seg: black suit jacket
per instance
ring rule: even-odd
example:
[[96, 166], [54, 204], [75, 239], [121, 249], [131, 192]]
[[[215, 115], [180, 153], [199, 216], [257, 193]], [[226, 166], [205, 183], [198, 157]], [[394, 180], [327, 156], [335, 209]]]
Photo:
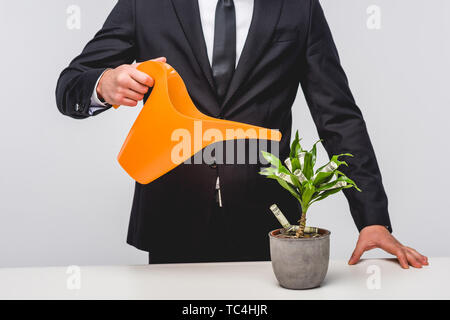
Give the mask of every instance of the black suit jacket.
[[[366, 226], [376, 224], [390, 226], [386, 197], [375, 155], [368, 135], [363, 117], [353, 98], [319, 0], [255, 0], [253, 16], [248, 36], [236, 70], [223, 103], [218, 104], [202, 31], [197, 0], [119, 0], [102, 28], [61, 74], [56, 91], [57, 106], [63, 114], [79, 119], [88, 117], [90, 98], [98, 78], [105, 69], [162, 56], [177, 70], [186, 83], [190, 96], [200, 111], [214, 117], [228, 119], [281, 130], [283, 137], [279, 145], [282, 160], [288, 155], [292, 119], [291, 108], [300, 83], [319, 134], [329, 155], [348, 152], [356, 156], [349, 161], [350, 167], [344, 169], [363, 191], [345, 190], [353, 218], [359, 230]], [[261, 166], [254, 164], [182, 165], [147, 185], [136, 184], [128, 235], [128, 243], [160, 257], [160, 261], [200, 261], [197, 248], [205, 241], [204, 232], [216, 204], [214, 186], [218, 174], [221, 182], [223, 205], [227, 213], [229, 241], [234, 250], [227, 258], [233, 260], [265, 260], [269, 258], [267, 231], [279, 226], [268, 207], [276, 202], [292, 223], [298, 220], [300, 212], [299, 203], [275, 182], [258, 175]], [[253, 226], [249, 231], [241, 232], [244, 226]]]

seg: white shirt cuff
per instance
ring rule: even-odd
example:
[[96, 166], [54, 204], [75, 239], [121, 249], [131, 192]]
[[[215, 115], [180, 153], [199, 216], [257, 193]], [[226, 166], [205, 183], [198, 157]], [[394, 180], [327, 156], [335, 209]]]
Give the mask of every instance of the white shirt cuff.
[[99, 82], [101, 78], [106, 70], [99, 76], [99, 77], [94, 87], [94, 89], [91, 96], [90, 102], [90, 106], [88, 111], [89, 115], [93, 115], [96, 111], [109, 107], [107, 105], [98, 98], [97, 92], [96, 90]]

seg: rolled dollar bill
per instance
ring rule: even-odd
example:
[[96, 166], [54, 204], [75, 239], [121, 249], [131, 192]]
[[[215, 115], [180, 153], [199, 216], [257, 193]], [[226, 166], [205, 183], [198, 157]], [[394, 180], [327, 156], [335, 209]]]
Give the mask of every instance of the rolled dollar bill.
[[301, 168], [303, 168], [304, 164], [304, 159], [306, 154], [307, 153], [302, 151], [298, 153], [298, 156], [297, 154], [300, 164]]
[[318, 233], [319, 232], [319, 228], [315, 227], [312, 227], [306, 226], [304, 232], [308, 234]]
[[289, 183], [294, 184], [291, 178], [291, 176], [285, 173], [281, 172], [280, 172], [276, 174], [278, 175], [277, 176], [283, 180]]
[[318, 172], [329, 172], [333, 171], [338, 168], [338, 165], [334, 162], [330, 161], [332, 162], [330, 162], [323, 168]]
[[336, 184], [330, 187], [323, 190], [321, 191], [325, 191], [334, 189], [343, 187], [347, 186], [347, 182], [345, 181], [338, 181]]
[[288, 157], [284, 162], [287, 167], [289, 170], [290, 171], [292, 172], [292, 166], [291, 159]]
[[299, 179], [300, 183], [302, 183], [307, 180], [307, 179], [303, 173], [300, 169], [296, 169], [298, 170], [295, 170], [294, 175]]
[[[306, 226], [304, 230], [304, 233], [310, 234], [317, 233], [319, 232], [319, 228], [315, 227]], [[299, 226], [297, 225], [293, 225], [288, 229], [287, 229], [286, 233], [292, 232], [296, 232], [299, 228]]]
[[282, 226], [287, 230], [291, 228], [292, 227], [290, 223], [289, 223], [287, 219], [275, 203], [270, 207], [270, 209]]

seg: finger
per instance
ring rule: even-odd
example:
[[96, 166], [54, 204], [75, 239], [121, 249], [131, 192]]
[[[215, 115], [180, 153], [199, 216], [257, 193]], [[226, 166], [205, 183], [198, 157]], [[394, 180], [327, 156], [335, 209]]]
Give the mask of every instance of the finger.
[[412, 248], [408, 247], [406, 248], [410, 250], [416, 255], [416, 256], [423, 264], [428, 265], [428, 257], [425, 256], [421, 254], [416, 250]]
[[144, 95], [129, 89], [125, 91], [124, 96], [126, 98], [136, 101], [141, 101], [144, 97]]
[[353, 265], [357, 263], [362, 255], [366, 250], [365, 245], [363, 245], [359, 240], [354, 251], [353, 252], [351, 257], [348, 262], [349, 265]]
[[403, 248], [403, 247], [399, 241], [392, 237], [389, 237], [389, 238], [382, 241], [378, 244], [379, 247], [389, 253], [393, 255], [397, 255], [398, 250]]
[[123, 106], [127, 106], [132, 107], [136, 106], [138, 102], [135, 100], [134, 100], [127, 98], [123, 98], [121, 99], [119, 104]]
[[148, 92], [148, 88], [150, 87], [141, 84], [133, 79], [131, 79], [130, 83], [129, 81], [128, 89], [129, 89], [141, 94], [145, 94]]
[[151, 60], [153, 61], [157, 61], [164, 62], [164, 64], [167, 60], [166, 57], [159, 57]]
[[422, 268], [422, 264], [410, 250], [406, 249], [406, 253], [407, 259], [410, 265], [414, 267], [415, 268]]
[[414, 255], [417, 260], [423, 265], [428, 265], [428, 261], [427, 257], [424, 256], [418, 252], [414, 249], [409, 247], [407, 247], [407, 249], [410, 253]]
[[[165, 62], [163, 63], [167, 62], [167, 58], [165, 57], [157, 57], [159, 58], [151, 59], [151, 61], [156, 61]], [[140, 63], [133, 63], [132, 66], [136, 68], [142, 63], [142, 62]]]
[[130, 71], [130, 75], [132, 79], [143, 85], [150, 87], [152, 87], [154, 84], [154, 80], [148, 75], [147, 74], [136, 69], [131, 69]]
[[402, 248], [398, 248], [395, 254], [397, 256], [400, 266], [404, 269], [409, 269], [409, 266], [408, 261], [406, 255], [406, 254]]

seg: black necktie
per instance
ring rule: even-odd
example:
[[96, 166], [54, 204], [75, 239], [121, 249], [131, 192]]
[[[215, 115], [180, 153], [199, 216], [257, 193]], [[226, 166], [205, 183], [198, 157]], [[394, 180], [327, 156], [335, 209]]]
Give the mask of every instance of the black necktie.
[[214, 42], [213, 53], [212, 70], [219, 102], [222, 102], [235, 69], [236, 53], [236, 21], [234, 4], [233, 0], [218, 0], [215, 15], [215, 23]]

